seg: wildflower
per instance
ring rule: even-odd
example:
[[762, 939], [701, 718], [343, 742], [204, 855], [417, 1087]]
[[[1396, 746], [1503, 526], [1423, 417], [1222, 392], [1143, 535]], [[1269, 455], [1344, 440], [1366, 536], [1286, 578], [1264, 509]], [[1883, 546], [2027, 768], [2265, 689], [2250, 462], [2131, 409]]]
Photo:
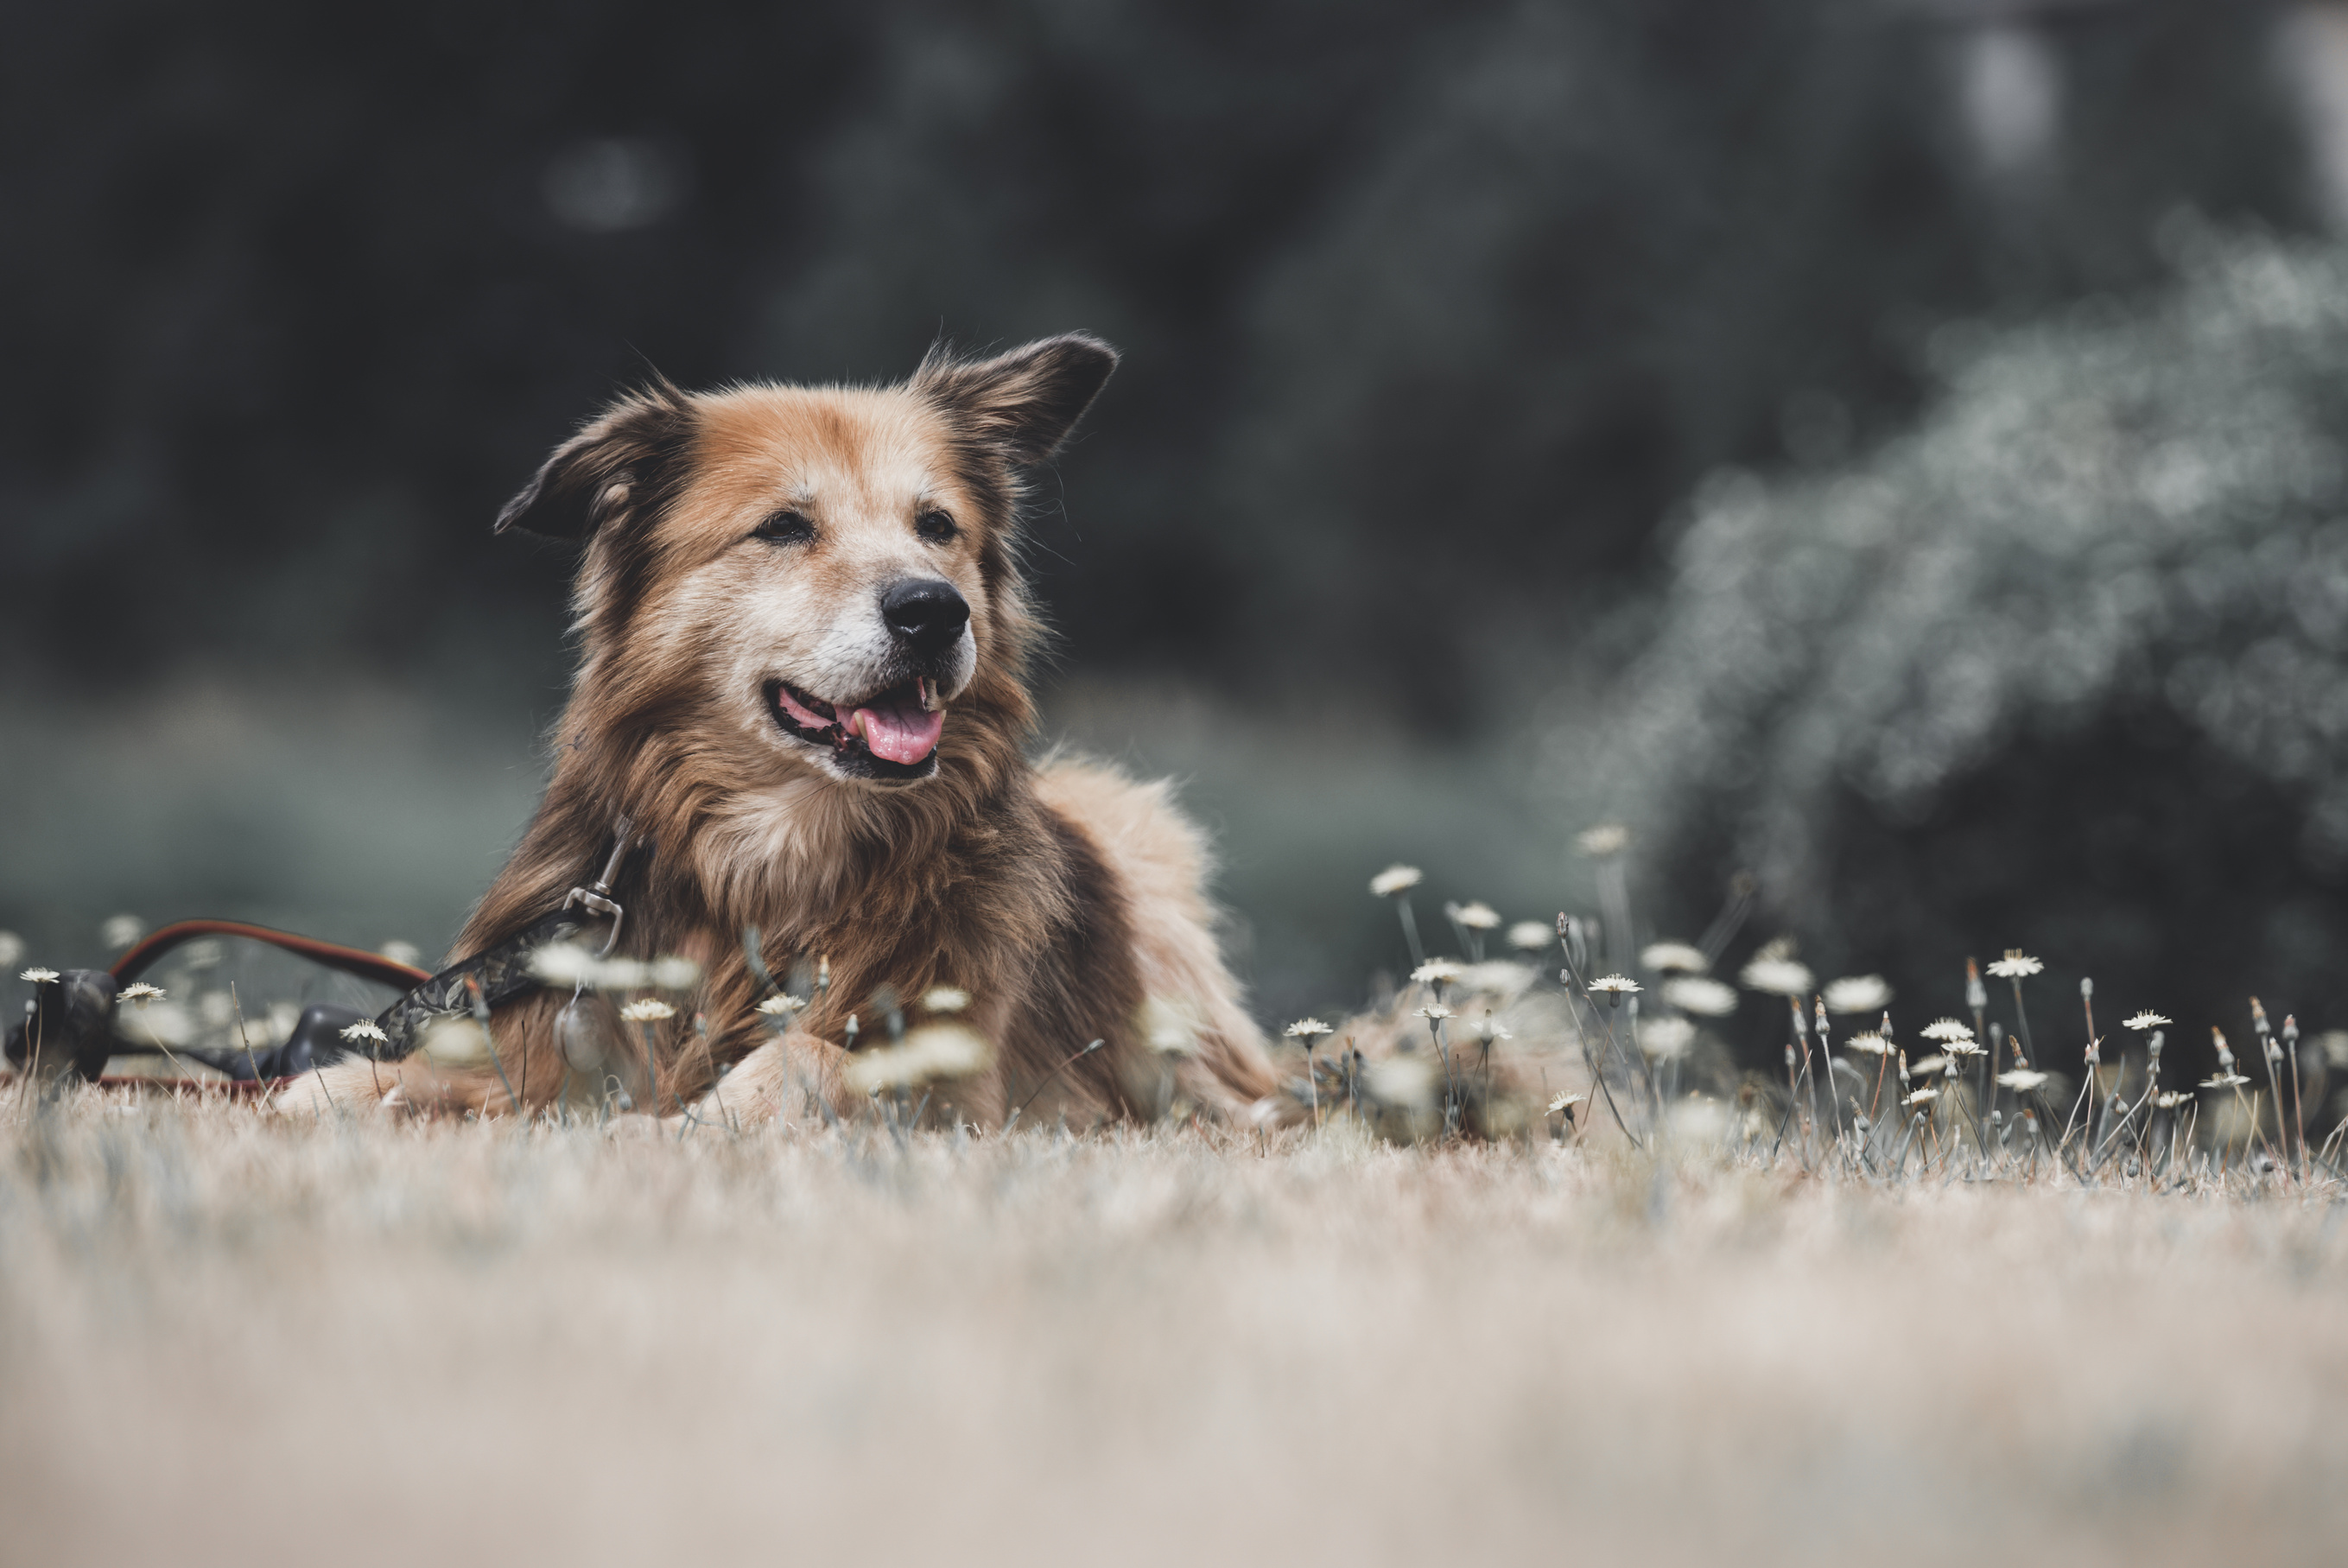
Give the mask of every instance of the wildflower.
[[379, 1045], [387, 1043], [387, 1036], [375, 1022], [364, 1019], [354, 1023], [340, 1031], [340, 1038], [354, 1044]]
[[1511, 997], [1530, 987], [1536, 973], [1528, 965], [1503, 960], [1488, 960], [1482, 963], [1467, 965], [1458, 976], [1457, 984], [1466, 991]]
[[1465, 966], [1457, 961], [1447, 959], [1432, 959], [1421, 965], [1412, 972], [1410, 978], [1419, 984], [1447, 983], [1459, 979], [1465, 972]]
[[2179, 1104], [2189, 1100], [2192, 1097], [2190, 1091], [2180, 1090], [2178, 1091], [2164, 1091], [2156, 1096], [2154, 1102], [2157, 1109], [2173, 1109]]
[[1452, 1009], [1440, 1004], [1436, 1004], [1417, 1009], [1415, 1016], [1432, 1021], [1438, 1021], [1454, 1016]]
[[1913, 1089], [1904, 1099], [1903, 1103], [1911, 1106], [1930, 1103], [1939, 1098], [1941, 1090], [1935, 1088], [1927, 1088]]
[[427, 1029], [419, 1047], [420, 1054], [433, 1062], [444, 1065], [467, 1065], [487, 1061], [491, 1055], [489, 1038], [474, 1019], [466, 1016], [443, 1019]]
[[1757, 955], [1739, 973], [1739, 982], [1748, 989], [1789, 996], [1797, 996], [1809, 993], [1815, 986], [1815, 976], [1807, 966], [1789, 957]]
[[1509, 927], [1507, 935], [1508, 941], [1512, 947], [1527, 952], [1540, 952], [1545, 950], [1556, 937], [1552, 927], [1541, 922], [1528, 921], [1519, 923]]
[[1681, 975], [1665, 980], [1660, 989], [1663, 1000], [1683, 1011], [1703, 1016], [1718, 1017], [1729, 1016], [1735, 1010], [1738, 999], [1734, 988], [1720, 981], [1695, 975]]
[[22, 938], [12, 931], [0, 930], [0, 970], [4, 970], [14, 966], [24, 955], [26, 945]]
[[1871, 1031], [1849, 1037], [1843, 1043], [1844, 1051], [1880, 1057], [1886, 1055], [1892, 1047], [1880, 1033]]
[[1561, 1113], [1583, 1100], [1587, 1097], [1577, 1093], [1560, 1092], [1549, 1101], [1548, 1109], [1550, 1113]]
[[1627, 848], [1631, 841], [1629, 829], [1622, 824], [1611, 823], [1594, 827], [1577, 835], [1576, 844], [1583, 854], [1594, 859], [1603, 859], [1620, 853]]
[[1316, 1018], [1303, 1018], [1292, 1023], [1284, 1031], [1284, 1035], [1289, 1037], [1309, 1040], [1332, 1034], [1332, 1027], [1324, 1022]]
[[1387, 1105], [1423, 1106], [1432, 1095], [1437, 1068], [1419, 1056], [1402, 1056], [1384, 1058], [1368, 1064], [1363, 1075], [1364, 1085], [1374, 1099]]
[[1944, 1043], [1944, 1051], [1953, 1058], [1967, 1057], [1975, 1055], [1986, 1054], [1986, 1048], [1975, 1041], [1968, 1038], [1949, 1040]]
[[939, 1014], [960, 1013], [969, 1006], [971, 998], [967, 992], [957, 987], [940, 985], [924, 993], [921, 999], [921, 1006], [927, 1011]]
[[1153, 995], [1146, 999], [1136, 1022], [1151, 1048], [1169, 1055], [1186, 1056], [1195, 1054], [1203, 1020], [1192, 1007], [1177, 1001]]
[[1463, 906], [1457, 906], [1447, 909], [1448, 916], [1468, 930], [1484, 931], [1497, 929], [1501, 923], [1500, 916], [1487, 904], [1480, 902], [1472, 902]]
[[1491, 1014], [1487, 1012], [1476, 1020], [1469, 1029], [1472, 1037], [1488, 1048], [1493, 1045], [1514, 1037], [1510, 1032], [1500, 1026]]
[[21, 972], [20, 980], [36, 985], [55, 982], [60, 979], [59, 972], [46, 967], [31, 967]]
[[108, 917], [101, 926], [101, 939], [109, 949], [125, 949], [136, 944], [144, 933], [144, 924], [137, 916], [125, 913]]
[[574, 944], [551, 944], [537, 949], [530, 954], [528, 967], [533, 975], [551, 985], [591, 985], [596, 983], [598, 964], [594, 954], [584, 946]]
[[1590, 991], [1614, 995], [1638, 994], [1643, 988], [1628, 977], [1619, 975], [1610, 975], [1589, 982]]
[[2171, 1025], [2172, 1020], [2155, 1012], [2144, 1010], [2124, 1020], [2124, 1026], [2132, 1030], [2140, 1031], [2159, 1026]]
[[595, 966], [588, 984], [607, 990], [630, 990], [648, 985], [652, 979], [650, 966], [641, 961], [625, 957], [614, 957], [600, 961]]
[[1925, 1076], [1946, 1069], [1952, 1059], [1945, 1055], [1932, 1055], [1910, 1064], [1910, 1070], [1917, 1076]]
[[2206, 1088], [2229, 1088], [2250, 1082], [2249, 1078], [2228, 1070], [2221, 1072], [2204, 1081], [2200, 1087]]
[[1870, 975], [1840, 977], [1829, 982], [1823, 991], [1823, 1001], [1829, 1011], [1842, 1015], [1880, 1011], [1893, 996], [1893, 989], [1880, 975]]
[[133, 1003], [141, 1003], [161, 998], [166, 995], [163, 987], [139, 981], [124, 987], [118, 995], [118, 1002]]
[[2005, 950], [2004, 957], [1987, 965], [1988, 973], [1994, 976], [2011, 979], [2017, 979], [2042, 973], [2044, 965], [2038, 959], [2027, 955], [2018, 949]]
[[1920, 1031], [1925, 1037], [1944, 1043], [1958, 1041], [1971, 1041], [1974, 1038], [1972, 1029], [1954, 1018], [1941, 1017]]
[[620, 1010], [620, 1016], [625, 1021], [638, 1023], [656, 1022], [675, 1016], [676, 1009], [669, 1004], [655, 998], [640, 998], [623, 1006]]
[[805, 1000], [784, 992], [767, 998], [758, 1003], [756, 1009], [758, 1013], [771, 1016], [788, 1016], [804, 1009], [808, 1005]]
[[1640, 954], [1640, 965], [1653, 971], [1703, 974], [1710, 968], [1709, 961], [1702, 950], [1689, 944], [1673, 941], [1665, 941], [1650, 944]]
[[1417, 868], [1397, 863], [1378, 873], [1370, 882], [1370, 890], [1376, 897], [1390, 897], [1404, 892], [1419, 884], [1423, 879], [1423, 872]]
[[1684, 1018], [1665, 1016], [1643, 1024], [1639, 1030], [1638, 1044], [1646, 1055], [1661, 1060], [1673, 1060], [1684, 1055], [1693, 1044], [1696, 1034], [1695, 1025]]
[[858, 1054], [843, 1070], [842, 1076], [851, 1088], [869, 1095], [883, 1088], [910, 1087], [932, 1080], [968, 1078], [982, 1070], [992, 1059], [991, 1048], [983, 1037], [959, 1023], [926, 1024], [909, 1031], [898, 1045]]

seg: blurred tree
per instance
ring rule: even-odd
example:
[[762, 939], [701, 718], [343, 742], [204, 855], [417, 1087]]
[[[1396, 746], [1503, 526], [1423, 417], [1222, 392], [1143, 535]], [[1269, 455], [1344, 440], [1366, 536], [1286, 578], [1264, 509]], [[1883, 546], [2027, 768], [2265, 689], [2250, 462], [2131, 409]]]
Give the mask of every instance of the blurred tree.
[[1636, 0], [1346, 8], [1047, 3], [983, 6], [421, 5], [360, 19], [284, 4], [108, 1], [26, 14], [5, 70], [7, 246], [0, 489], [15, 569], [40, 587], [0, 623], [10, 664], [54, 680], [143, 681], [164, 658], [277, 661], [290, 655], [557, 678], [560, 573], [481, 524], [565, 428], [648, 364], [680, 378], [899, 375], [935, 332], [986, 342], [1083, 324], [1123, 341], [1135, 357], [1088, 440], [1063, 465], [1071, 516], [1039, 523], [1039, 567], [1073, 654], [1089, 668], [1170, 668], [1253, 695], [1375, 689], [1428, 725], [1470, 725], [1496, 627], [1553, 643], [1640, 567], [1652, 521], [1715, 464], [1828, 457], [1907, 418], [1921, 323], [2143, 281], [2148, 221], [2172, 202], [2297, 222], [2288, 113], [2268, 79], [2264, 12], [2175, 3], [2052, 8], [2041, 41], [2062, 82], [2054, 172], [2025, 211], [1961, 146], [1965, 15], [1854, 0]]

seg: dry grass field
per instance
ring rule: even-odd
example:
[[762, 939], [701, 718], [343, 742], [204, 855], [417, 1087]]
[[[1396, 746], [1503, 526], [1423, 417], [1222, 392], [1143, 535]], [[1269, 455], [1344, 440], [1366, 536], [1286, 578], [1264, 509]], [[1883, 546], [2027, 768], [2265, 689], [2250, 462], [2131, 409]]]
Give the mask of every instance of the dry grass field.
[[2336, 1186], [2270, 1174], [2162, 1192], [2053, 1176], [1972, 1183], [1959, 1161], [1895, 1183], [1717, 1155], [1643, 1157], [1616, 1141], [1409, 1147], [1371, 1141], [1353, 1124], [1256, 1135], [1169, 1130], [1073, 1137], [1049, 1128], [983, 1138], [863, 1126], [633, 1140], [582, 1127], [272, 1120], [234, 1101], [81, 1088], [49, 1108], [13, 1092], [0, 1108], [0, 1531], [8, 1563], [892, 1561], [1433, 1562], [1488, 1555], [1653, 1562], [2334, 1563], [2348, 1548], [2348, 1247]]

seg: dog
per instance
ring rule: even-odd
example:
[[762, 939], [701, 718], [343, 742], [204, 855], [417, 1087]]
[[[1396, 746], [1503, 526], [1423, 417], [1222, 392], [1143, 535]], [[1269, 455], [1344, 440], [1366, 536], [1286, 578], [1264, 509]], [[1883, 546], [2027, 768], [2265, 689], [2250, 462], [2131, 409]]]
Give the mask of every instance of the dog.
[[[542, 803], [458, 940], [458, 955], [480, 953], [524, 930], [594, 877], [618, 843], [619, 954], [691, 959], [699, 988], [665, 1020], [621, 1022], [608, 995], [535, 990], [496, 1008], [488, 1034], [493, 1061], [428, 1050], [394, 1063], [349, 1058], [303, 1079], [283, 1097], [290, 1109], [383, 1105], [412, 1113], [528, 1113], [579, 1099], [733, 1126], [860, 1109], [852, 1045], [888, 1047], [885, 1014], [983, 1044], [928, 1094], [958, 1124], [1000, 1128], [1020, 1109], [1086, 1126], [1185, 1109], [1229, 1119], [1272, 1096], [1276, 1078], [1215, 938], [1205, 839], [1158, 784], [1082, 760], [1027, 756], [1035, 717], [1025, 677], [1040, 631], [1018, 563], [1023, 481], [1059, 450], [1118, 362], [1106, 343], [1074, 333], [982, 359], [934, 349], [905, 383], [878, 387], [756, 385], [688, 395], [662, 379], [613, 403], [554, 450], [495, 526], [583, 542], [572, 599], [580, 658]], [[745, 934], [755, 928], [768, 975], [819, 978], [781, 1000], [753, 967]]]

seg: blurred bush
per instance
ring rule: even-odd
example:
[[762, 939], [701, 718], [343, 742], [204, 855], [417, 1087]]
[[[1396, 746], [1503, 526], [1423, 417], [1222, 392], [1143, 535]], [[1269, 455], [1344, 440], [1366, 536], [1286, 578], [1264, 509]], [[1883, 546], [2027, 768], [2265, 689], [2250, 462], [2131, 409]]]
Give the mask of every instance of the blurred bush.
[[2333, 1018], [2347, 1006], [2348, 885], [2348, 254], [2215, 231], [2181, 217], [2163, 230], [2180, 283], [2137, 304], [2095, 299], [2020, 328], [1942, 330], [1932, 345], [1945, 389], [1918, 428], [1840, 469], [1773, 482], [1731, 473], [1709, 482], [1683, 519], [1662, 615], [1595, 747], [1585, 734], [1560, 759], [1649, 829], [1654, 862], [1694, 892], [1733, 863], [1755, 870], [1773, 916], [1821, 944], [1830, 967], [1886, 970], [1954, 1011], [1963, 955], [2023, 944], [2065, 971], [2123, 984], [2116, 1006], [2162, 1005], [2196, 1022], [2246, 1016], [2245, 991]]

